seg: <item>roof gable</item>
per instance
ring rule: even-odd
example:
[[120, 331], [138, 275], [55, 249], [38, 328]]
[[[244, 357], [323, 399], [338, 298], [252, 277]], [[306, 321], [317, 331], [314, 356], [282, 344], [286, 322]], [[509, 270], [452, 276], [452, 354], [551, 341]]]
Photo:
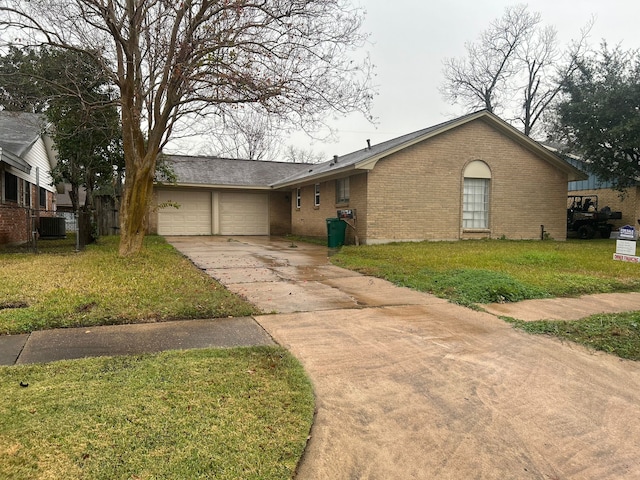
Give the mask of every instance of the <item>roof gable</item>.
[[43, 131], [46, 124], [44, 119], [41, 115], [28, 113], [12, 112], [0, 111], [0, 160], [26, 173], [30, 173], [31, 167], [24, 159], [25, 156], [37, 141], [42, 138]]
[[379, 160], [390, 155], [413, 145], [471, 122], [480, 120], [485, 122], [511, 139], [567, 174], [569, 180], [585, 179], [584, 173], [568, 163], [562, 158], [491, 113], [486, 110], [482, 110], [421, 130], [395, 138], [390, 140], [349, 154], [320, 164], [314, 165], [306, 171], [299, 172], [274, 184], [273, 187], [283, 187], [317, 180], [352, 170], [372, 170]]
[[2, 147], [3, 151], [7, 151], [21, 158], [41, 136], [46, 125], [43, 116], [36, 114], [0, 111], [0, 147]]

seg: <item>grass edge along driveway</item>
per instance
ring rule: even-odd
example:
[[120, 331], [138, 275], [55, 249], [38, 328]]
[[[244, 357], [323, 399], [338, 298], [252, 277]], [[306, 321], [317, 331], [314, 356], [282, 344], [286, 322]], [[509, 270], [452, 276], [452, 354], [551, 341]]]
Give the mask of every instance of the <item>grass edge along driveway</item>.
[[[331, 259], [334, 264], [388, 280], [398, 285], [426, 292], [472, 308], [481, 309], [483, 304], [495, 302], [515, 302], [528, 299], [583, 295], [601, 293], [640, 291], [640, 265], [614, 261], [615, 241], [606, 239], [589, 241], [516, 241], [494, 240], [405, 243], [357, 247], [345, 247]], [[524, 322], [504, 318], [515, 326], [530, 333], [549, 335], [568, 340], [631, 360], [640, 360], [640, 311], [622, 314], [597, 315], [574, 322], [558, 321]]]

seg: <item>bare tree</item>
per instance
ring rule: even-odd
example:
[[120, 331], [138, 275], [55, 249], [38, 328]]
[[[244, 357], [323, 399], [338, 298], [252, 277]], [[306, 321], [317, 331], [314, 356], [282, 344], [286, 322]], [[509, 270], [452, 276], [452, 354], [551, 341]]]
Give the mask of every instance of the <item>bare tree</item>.
[[280, 152], [280, 135], [282, 131], [280, 118], [272, 116], [266, 112], [257, 110], [249, 106], [225, 115], [214, 124], [208, 134], [208, 143], [204, 150], [208, 153], [218, 156], [257, 160], [275, 160]]
[[539, 29], [530, 37], [523, 42], [518, 57], [521, 67], [517, 77], [520, 81], [519, 89], [522, 95], [522, 105], [520, 111], [515, 111], [515, 118], [520, 124], [525, 135], [530, 136], [534, 134], [540, 121], [561, 92], [566, 82], [573, 74], [578, 67], [578, 62], [586, 53], [588, 35], [593, 25], [593, 18], [581, 31], [581, 36], [577, 41], [573, 41], [564, 53], [558, 46], [556, 29], [548, 26]]
[[315, 151], [311, 149], [306, 149], [301, 147], [297, 147], [290, 145], [285, 149], [284, 156], [284, 160], [288, 162], [297, 163], [318, 163], [322, 162], [326, 160], [324, 153]]
[[466, 44], [467, 56], [462, 59], [445, 59], [444, 64], [445, 81], [441, 89], [444, 96], [453, 103], [462, 104], [467, 110], [472, 111], [483, 108], [503, 116], [518, 125], [528, 137], [533, 134], [544, 113], [557, 97], [563, 84], [575, 69], [577, 60], [584, 54], [588, 34], [591, 28], [592, 21], [582, 30], [580, 40], [573, 42], [565, 52], [559, 47], [556, 29], [541, 24], [541, 14], [528, 12], [526, 4], [506, 8], [504, 15], [483, 32], [477, 42]]
[[258, 104], [268, 112], [306, 128], [313, 128], [331, 109], [344, 113], [356, 111], [368, 112], [371, 98], [368, 62], [354, 62], [351, 54], [366, 38], [360, 31], [363, 15], [361, 10], [351, 7], [346, 0], [185, 0], [177, 2], [157, 0], [0, 0], [0, 29], [4, 45], [17, 41], [24, 46], [48, 45], [82, 51], [95, 56], [119, 90], [126, 176], [122, 202], [120, 255], [129, 255], [140, 251], [145, 233], [157, 156], [185, 115], [201, 116], [223, 112], [240, 104]]
[[441, 89], [444, 96], [454, 103], [461, 103], [471, 110], [484, 109], [496, 113], [510, 93], [506, 87], [509, 81], [517, 72], [516, 62], [519, 48], [524, 40], [530, 36], [540, 22], [540, 15], [528, 12], [526, 5], [508, 6], [503, 16], [491, 23], [490, 27], [481, 34], [477, 43], [465, 43], [467, 54], [463, 59], [450, 58], [443, 60], [445, 81]]

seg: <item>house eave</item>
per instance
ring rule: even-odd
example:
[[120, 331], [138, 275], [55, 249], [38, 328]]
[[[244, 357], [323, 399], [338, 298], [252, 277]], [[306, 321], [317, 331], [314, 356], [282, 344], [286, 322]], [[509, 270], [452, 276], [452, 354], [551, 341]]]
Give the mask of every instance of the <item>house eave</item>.
[[312, 174], [286, 182], [279, 182], [271, 184], [269, 188], [278, 189], [289, 188], [318, 182], [319, 181], [338, 176], [343, 176], [344, 174], [359, 170], [370, 170], [370, 168], [360, 168], [355, 164], [351, 164], [344, 167], [334, 169], [322, 172], [316, 174]]
[[0, 161], [18, 170], [28, 174], [31, 172], [32, 167], [22, 159], [19, 157], [3, 150], [0, 147]]
[[154, 182], [154, 188], [197, 188], [223, 190], [244, 190], [267, 191], [273, 190], [271, 186], [265, 185], [252, 185], [240, 184], [236, 185], [216, 184], [192, 183], [185, 183], [181, 182], [177, 183], [172, 183]]

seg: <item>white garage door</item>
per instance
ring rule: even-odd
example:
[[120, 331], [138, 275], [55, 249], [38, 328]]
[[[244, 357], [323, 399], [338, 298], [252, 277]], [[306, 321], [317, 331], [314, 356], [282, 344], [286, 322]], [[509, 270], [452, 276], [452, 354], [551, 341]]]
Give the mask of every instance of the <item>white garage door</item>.
[[212, 232], [211, 226], [212, 216], [212, 196], [211, 191], [158, 190], [158, 203], [169, 202], [177, 203], [181, 206], [177, 208], [170, 206], [159, 209], [158, 214], [158, 233], [161, 235], [210, 235]]
[[224, 192], [219, 194], [219, 216], [220, 234], [225, 235], [269, 235], [269, 221], [268, 194], [234, 193]]

